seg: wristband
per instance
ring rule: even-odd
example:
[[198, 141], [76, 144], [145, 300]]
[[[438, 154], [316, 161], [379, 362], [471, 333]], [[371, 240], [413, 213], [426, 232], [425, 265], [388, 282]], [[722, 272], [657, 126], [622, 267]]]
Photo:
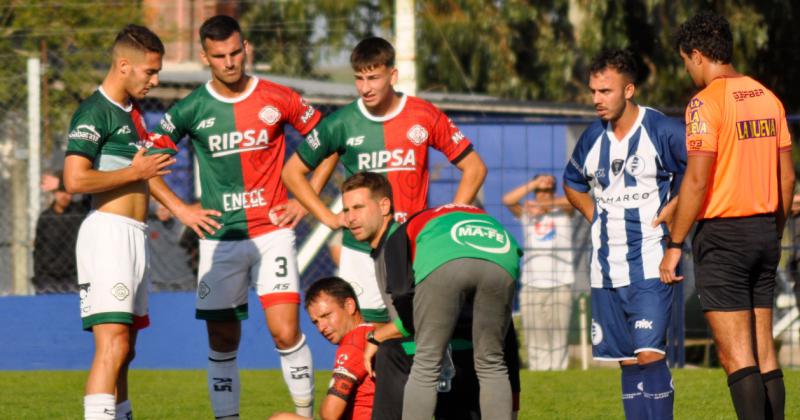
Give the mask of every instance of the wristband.
[[684, 243], [682, 242], [674, 242], [670, 239], [667, 244], [667, 249], [682, 249]]
[[374, 338], [374, 330], [370, 330], [366, 335], [366, 340], [370, 343], [375, 345], [378, 346], [382, 343], [381, 342]]

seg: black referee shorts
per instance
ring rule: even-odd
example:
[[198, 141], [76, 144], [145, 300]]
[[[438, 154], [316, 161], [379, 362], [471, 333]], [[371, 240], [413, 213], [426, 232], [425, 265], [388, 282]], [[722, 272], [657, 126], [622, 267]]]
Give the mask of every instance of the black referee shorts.
[[769, 308], [773, 307], [776, 271], [780, 256], [780, 246], [774, 213], [748, 217], [708, 219], [699, 221], [693, 243], [693, 249], [696, 287], [703, 311], [730, 311], [749, 310], [753, 308]]

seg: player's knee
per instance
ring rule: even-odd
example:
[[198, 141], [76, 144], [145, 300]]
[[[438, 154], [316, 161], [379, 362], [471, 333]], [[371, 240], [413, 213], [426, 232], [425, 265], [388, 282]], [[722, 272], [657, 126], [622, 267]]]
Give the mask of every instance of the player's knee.
[[226, 328], [222, 326], [213, 327], [208, 329], [208, 335], [210, 348], [215, 351], [222, 352], [230, 352], [238, 349], [240, 335], [236, 329], [232, 328]]
[[117, 367], [118, 367], [124, 364], [128, 356], [130, 349], [130, 344], [128, 338], [120, 335], [114, 335], [116, 336], [111, 336], [104, 340], [98, 341], [96, 350], [100, 358], [104, 360], [105, 363], [109, 363]]
[[276, 347], [280, 349], [287, 349], [293, 347], [298, 344], [301, 339], [301, 335], [298, 329], [289, 325], [283, 325], [278, 328], [274, 329], [271, 333], [273, 339]]
[[666, 355], [656, 352], [648, 351], [644, 351], [636, 354], [637, 360], [637, 364], [642, 365], [658, 361], [664, 359]]

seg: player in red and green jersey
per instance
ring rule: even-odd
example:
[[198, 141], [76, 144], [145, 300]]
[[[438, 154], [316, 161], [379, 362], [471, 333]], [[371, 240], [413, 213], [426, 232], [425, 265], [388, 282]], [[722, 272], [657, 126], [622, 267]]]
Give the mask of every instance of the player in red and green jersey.
[[[334, 230], [343, 226], [340, 216], [335, 215], [323, 204], [304, 176], [329, 156], [336, 155], [345, 168], [346, 175], [367, 171], [385, 174], [393, 186], [396, 218], [400, 221], [426, 207], [429, 180], [428, 165], [428, 153], [431, 147], [444, 154], [464, 174], [452, 202], [465, 204], [472, 202], [480, 187], [486, 174], [486, 168], [469, 141], [445, 114], [427, 101], [396, 92], [393, 87], [397, 80], [397, 70], [394, 66], [394, 48], [386, 40], [376, 37], [362, 40], [351, 53], [351, 65], [355, 73], [355, 82], [360, 98], [324, 119], [307, 137], [287, 163], [283, 176], [288, 188], [316, 218]], [[358, 294], [360, 307], [366, 321], [382, 323], [390, 320], [378, 288], [368, 245], [356, 241], [349, 232], [345, 232], [339, 267], [339, 276], [351, 283]]]
[[133, 357], [138, 329], [146, 327], [149, 323], [147, 313], [148, 255], [144, 223], [147, 213], [149, 196], [147, 180], [170, 172], [164, 168], [173, 163], [174, 145], [167, 141], [154, 146], [146, 133], [140, 110], [134, 101], [142, 98], [157, 84], [164, 48], [159, 38], [147, 28], [128, 24], [116, 37], [112, 50], [112, 65], [98, 90], [81, 103], [70, 124], [63, 177], [66, 189], [71, 193], [92, 194], [93, 210], [81, 224], [76, 245], [76, 257], [80, 294], [80, 308], [83, 328], [94, 333], [95, 352], [85, 387], [84, 407], [85, 417], [95, 419], [115, 419], [115, 414], [124, 418], [132, 413], [128, 395], [127, 370]]
[[[318, 122], [320, 114], [291, 89], [245, 74], [244, 66], [249, 45], [242, 37], [238, 21], [226, 16], [214, 16], [200, 27], [201, 58], [211, 69], [212, 79], [169, 109], [154, 132], [156, 136], [166, 136], [176, 141], [187, 135], [192, 142], [199, 164], [203, 207], [221, 211], [220, 226], [201, 240], [196, 318], [206, 320], [210, 343], [208, 378], [209, 393], [215, 418], [238, 418], [240, 382], [236, 360], [242, 320], [247, 318], [247, 291], [250, 284], [254, 285], [263, 307], [268, 325], [280, 357], [284, 376], [298, 414], [310, 416], [313, 411], [313, 370], [311, 353], [299, 328], [298, 309], [300, 298], [293, 226], [306, 211], [295, 201], [289, 201], [280, 177], [285, 157], [284, 124], [290, 124], [302, 134], [308, 133]], [[179, 200], [163, 183], [153, 192], [168, 208], [181, 205]]]

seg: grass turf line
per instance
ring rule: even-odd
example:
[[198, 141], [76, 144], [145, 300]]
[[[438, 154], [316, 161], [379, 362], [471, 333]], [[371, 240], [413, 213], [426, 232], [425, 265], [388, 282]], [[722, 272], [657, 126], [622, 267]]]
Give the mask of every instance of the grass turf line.
[[[615, 369], [594, 369], [585, 372], [576, 370], [561, 372], [522, 372], [521, 419], [624, 419], [620, 399], [619, 371]], [[76, 371], [0, 371], [0, 419], [81, 419], [83, 414], [82, 395], [86, 372]], [[195, 370], [131, 370], [130, 387], [135, 416], [138, 420], [161, 419], [190, 419], [213, 418], [207, 396], [205, 371]], [[675, 419], [735, 419], [723, 371], [719, 369], [685, 369], [673, 371], [676, 392]], [[241, 409], [242, 419], [264, 419], [276, 411], [289, 411], [294, 410], [279, 371], [245, 370], [241, 372], [242, 384]], [[800, 372], [786, 369], [785, 374], [787, 394], [786, 418], [800, 418], [800, 399], [792, 397], [800, 385]], [[316, 374], [316, 409], [324, 397], [330, 377], [330, 372], [324, 371]]]

